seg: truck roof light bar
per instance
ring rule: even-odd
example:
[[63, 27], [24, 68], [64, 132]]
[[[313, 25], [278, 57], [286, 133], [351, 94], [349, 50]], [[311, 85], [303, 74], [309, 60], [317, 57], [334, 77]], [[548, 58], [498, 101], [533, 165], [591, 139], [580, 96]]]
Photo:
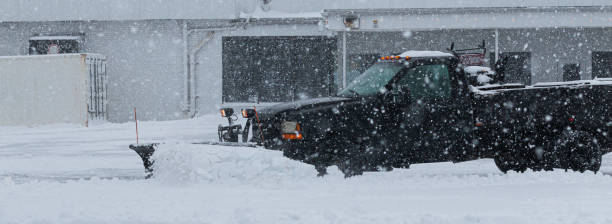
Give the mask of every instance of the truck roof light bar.
[[406, 59], [404, 60], [409, 60], [412, 58], [409, 56], [405, 56], [407, 57], [403, 58], [400, 56], [384, 56], [380, 57], [381, 58], [379, 59], [383, 61], [387, 60], [391, 60], [392, 61]]

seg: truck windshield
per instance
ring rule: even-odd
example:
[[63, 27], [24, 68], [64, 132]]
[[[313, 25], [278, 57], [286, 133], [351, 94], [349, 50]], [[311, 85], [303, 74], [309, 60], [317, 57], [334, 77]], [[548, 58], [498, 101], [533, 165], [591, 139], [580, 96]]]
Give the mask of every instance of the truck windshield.
[[357, 96], [370, 96], [378, 94], [384, 86], [388, 84], [391, 79], [404, 67], [402, 64], [392, 63], [379, 63], [371, 67], [353, 81], [344, 89], [340, 91], [338, 95], [346, 97]]

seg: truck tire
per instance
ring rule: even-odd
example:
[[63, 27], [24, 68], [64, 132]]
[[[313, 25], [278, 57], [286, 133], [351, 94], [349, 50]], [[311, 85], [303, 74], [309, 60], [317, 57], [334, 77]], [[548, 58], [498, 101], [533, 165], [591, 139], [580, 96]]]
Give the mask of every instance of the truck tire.
[[495, 164], [500, 171], [504, 173], [506, 173], [514, 168], [513, 167], [513, 166], [504, 156], [496, 154], [494, 157], [494, 160]]
[[339, 169], [345, 176], [345, 178], [350, 178], [350, 177], [363, 175], [364, 172], [390, 171], [394, 168], [385, 164], [381, 163], [376, 156], [374, 156], [367, 154], [362, 154], [358, 155], [351, 156], [340, 162], [337, 165]]
[[595, 172], [600, 170], [603, 155], [600, 147], [594, 139], [593, 135], [583, 131], [577, 131], [573, 132], [567, 132], [563, 134], [559, 142], [557, 152], [560, 152], [563, 169], [572, 169], [573, 171], [584, 172], [588, 170]]
[[360, 159], [353, 158], [352, 159], [348, 159], [342, 162], [341, 162], [337, 165], [339, 169], [345, 176], [345, 178], [350, 178], [350, 177], [362, 175], [365, 169], [363, 161], [358, 160]]
[[506, 173], [511, 170], [522, 173], [526, 171], [530, 161], [526, 161], [526, 157], [524, 154], [522, 144], [520, 140], [514, 140], [516, 141], [509, 140], [505, 140], [502, 149], [494, 155], [494, 160], [496, 165], [501, 172]]
[[516, 160], [509, 160], [506, 158], [499, 156], [495, 156], [494, 159], [495, 163], [497, 167], [501, 172], [506, 173], [509, 171], [514, 171], [518, 173], [523, 173], [527, 170], [528, 166]]

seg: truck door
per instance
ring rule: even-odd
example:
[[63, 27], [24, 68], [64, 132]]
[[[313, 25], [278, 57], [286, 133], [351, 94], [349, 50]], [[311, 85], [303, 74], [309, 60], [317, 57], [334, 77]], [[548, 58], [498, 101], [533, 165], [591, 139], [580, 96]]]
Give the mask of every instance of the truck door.
[[446, 161], [453, 160], [454, 150], [462, 149], [468, 145], [466, 129], [471, 117], [466, 109], [469, 104], [465, 95], [458, 92], [459, 81], [455, 79], [455, 68], [444, 61], [437, 62], [426, 62], [406, 70], [398, 79], [393, 88], [398, 91], [408, 94], [410, 99], [407, 103], [401, 106], [401, 114], [400, 119], [402, 131], [398, 139], [401, 139], [399, 150], [403, 152], [401, 155], [409, 157], [412, 163]]

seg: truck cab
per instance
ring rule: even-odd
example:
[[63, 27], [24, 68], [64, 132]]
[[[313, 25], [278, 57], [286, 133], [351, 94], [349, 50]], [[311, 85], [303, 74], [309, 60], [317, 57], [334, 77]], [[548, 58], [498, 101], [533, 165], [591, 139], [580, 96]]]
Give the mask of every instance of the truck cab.
[[559, 168], [572, 169], [578, 171], [599, 171], [602, 155], [610, 150], [609, 136], [611, 109], [612, 82], [590, 81], [579, 83], [564, 83], [542, 86], [490, 85], [478, 88], [470, 86], [459, 58], [456, 54], [439, 52], [409, 51], [399, 55], [382, 57], [379, 61], [354, 80], [335, 97], [321, 98], [276, 105], [261, 111], [260, 131], [252, 136], [262, 136], [257, 140], [270, 149], [282, 150], [285, 156], [314, 165], [321, 174], [326, 166], [336, 165], [348, 176], [357, 175], [364, 171], [373, 171], [385, 168], [404, 168], [416, 163], [452, 161], [457, 162], [483, 158], [492, 158], [503, 173], [511, 170], [523, 172], [528, 168], [535, 170]]
[[[436, 52], [410, 51], [399, 55], [381, 57], [378, 63], [371, 67], [338, 93], [337, 97], [278, 105], [261, 111], [262, 122], [264, 126], [263, 135], [268, 147], [282, 150], [286, 156], [318, 166], [339, 165], [340, 169], [353, 170], [342, 165], [365, 166], [375, 169], [382, 167], [406, 167], [414, 163], [467, 160], [472, 153], [465, 153], [471, 150], [471, 134], [473, 122], [470, 97], [466, 79], [457, 57], [450, 53]], [[299, 132], [299, 138], [293, 138], [289, 134]]]

